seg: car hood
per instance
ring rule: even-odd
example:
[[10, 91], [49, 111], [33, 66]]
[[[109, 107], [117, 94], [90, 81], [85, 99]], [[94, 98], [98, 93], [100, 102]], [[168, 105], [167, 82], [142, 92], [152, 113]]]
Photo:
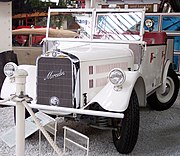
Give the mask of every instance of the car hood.
[[133, 57], [132, 50], [129, 49], [129, 45], [123, 44], [102, 43], [101, 43], [62, 43], [60, 47], [61, 51], [69, 53], [79, 58], [81, 62], [82, 61], [90, 61], [97, 60], [110, 59], [120, 57], [124, 58], [125, 57]]

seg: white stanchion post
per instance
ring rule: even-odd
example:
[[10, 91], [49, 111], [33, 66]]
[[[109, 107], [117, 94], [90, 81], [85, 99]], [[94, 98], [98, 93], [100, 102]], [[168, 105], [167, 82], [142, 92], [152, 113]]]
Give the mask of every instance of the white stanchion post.
[[[24, 105], [20, 102], [16, 102], [16, 156], [24, 156], [25, 154], [25, 109]], [[25, 95], [25, 88], [26, 78], [28, 74], [25, 70], [19, 69], [21, 70], [17, 70], [15, 74], [16, 91], [16, 96]]]

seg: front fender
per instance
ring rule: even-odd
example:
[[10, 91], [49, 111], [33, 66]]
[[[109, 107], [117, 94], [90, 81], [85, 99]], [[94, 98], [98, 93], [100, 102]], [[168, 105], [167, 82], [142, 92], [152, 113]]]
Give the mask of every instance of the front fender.
[[[126, 110], [129, 104], [129, 102], [133, 88], [137, 88], [136, 84], [137, 84], [141, 86], [137, 86], [143, 88], [141, 95], [142, 94], [143, 99], [142, 100], [138, 99], [140, 101], [138, 102], [143, 102], [145, 98], [145, 91], [144, 82], [141, 75], [138, 71], [127, 71], [125, 72], [126, 76], [126, 80], [122, 87], [122, 90], [118, 91], [116, 91], [114, 90], [114, 86], [112, 83], [108, 82], [106, 86], [87, 104], [89, 105], [93, 103], [97, 103], [104, 109], [110, 111], [118, 112], [122, 112]], [[139, 80], [141, 80], [141, 85], [140, 85]], [[137, 94], [139, 94], [138, 92]], [[139, 95], [138, 97], [140, 97]], [[139, 83], [136, 83], [137, 82]]]
[[[21, 65], [17, 67], [19, 68], [17, 69], [23, 69], [27, 71], [28, 73], [28, 75], [26, 81], [26, 91], [25, 95], [26, 94], [33, 98], [33, 102], [36, 98], [36, 94], [35, 96], [36, 92], [36, 66], [32, 65]], [[16, 86], [15, 82], [11, 83], [8, 77], [6, 77], [2, 86], [1, 95], [0, 97], [3, 98], [10, 98], [8, 97], [12, 94], [15, 94], [16, 92]]]

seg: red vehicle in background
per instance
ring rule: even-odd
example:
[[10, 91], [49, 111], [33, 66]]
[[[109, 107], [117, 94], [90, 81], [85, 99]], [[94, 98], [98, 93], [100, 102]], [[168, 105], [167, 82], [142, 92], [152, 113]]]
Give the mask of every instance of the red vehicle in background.
[[38, 30], [40, 28], [46, 28], [44, 27], [39, 26], [35, 26], [31, 25], [33, 26], [18, 26], [17, 29], [13, 30], [12, 33], [13, 36], [12, 43], [13, 46], [40, 46], [40, 43], [45, 36], [45, 33], [38, 33], [37, 29]]
[[[35, 46], [40, 46], [40, 42], [41, 42], [43, 38], [45, 38], [46, 31], [46, 27], [35, 27], [31, 28], [28, 26], [23, 26], [23, 28], [16, 29], [12, 31], [13, 39], [12, 38], [13, 44], [13, 46], [26, 46], [30, 47]], [[79, 36], [78, 33], [70, 30], [66, 30], [62, 28], [61, 29], [57, 29], [51, 28], [49, 30], [49, 36], [52, 37], [58, 38], [67, 37], [65, 38], [77, 37]]]

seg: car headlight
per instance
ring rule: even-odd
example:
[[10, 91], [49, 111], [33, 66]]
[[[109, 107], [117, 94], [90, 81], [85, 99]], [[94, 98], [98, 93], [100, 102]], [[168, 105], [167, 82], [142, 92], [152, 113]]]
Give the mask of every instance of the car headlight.
[[151, 19], [149, 18], [145, 20], [145, 26], [148, 28], [153, 28], [154, 24], [154, 21]]
[[4, 73], [6, 76], [12, 78], [10, 77], [14, 77], [15, 72], [17, 69], [17, 65], [15, 63], [11, 62], [10, 62], [6, 64], [5, 63], [4, 69]]
[[116, 86], [118, 85], [122, 85], [125, 81], [126, 77], [124, 71], [120, 70], [122, 69], [114, 68], [116, 69], [111, 70], [109, 74], [109, 79], [112, 84]]

